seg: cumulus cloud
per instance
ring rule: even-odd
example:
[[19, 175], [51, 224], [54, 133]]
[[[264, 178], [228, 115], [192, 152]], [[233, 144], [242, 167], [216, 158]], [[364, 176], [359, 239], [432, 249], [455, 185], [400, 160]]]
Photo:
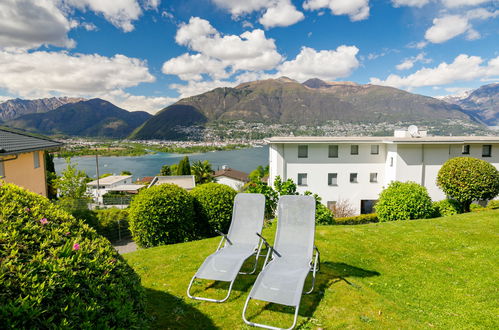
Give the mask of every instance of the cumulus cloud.
[[169, 87], [176, 90], [179, 94], [181, 98], [189, 97], [195, 95], [200, 94], [219, 87], [235, 87], [238, 83], [234, 81], [222, 80], [212, 80], [210, 81], [190, 81], [186, 84], [173, 84], [169, 85]]
[[414, 65], [415, 63], [419, 62], [428, 63], [432, 61], [424, 56], [427, 54], [423, 53], [421, 53], [416, 56], [404, 59], [400, 64], [396, 65], [396, 69], [399, 70], [406, 70], [411, 69]]
[[279, 1], [276, 5], [267, 9], [263, 16], [259, 19], [259, 23], [268, 28], [279, 26], [283, 27], [292, 25], [304, 19], [304, 15], [299, 11], [296, 8], [290, 1]]
[[462, 34], [467, 33], [467, 40], [473, 40], [480, 37], [479, 31], [474, 30], [470, 21], [473, 20], [484, 20], [497, 17], [499, 14], [499, 10], [492, 12], [482, 8], [476, 8], [478, 9], [471, 10], [462, 15], [446, 15], [439, 18], [435, 18], [433, 21], [433, 25], [425, 32], [425, 39], [433, 43], [442, 43]]
[[490, 0], [442, 0], [442, 2], [446, 7], [451, 8], [466, 6], [474, 6], [486, 3], [492, 1]]
[[263, 30], [257, 29], [250, 31], [246, 31], [239, 36], [235, 35], [227, 35], [223, 36], [206, 20], [196, 17], [191, 17], [189, 23], [182, 24], [178, 30], [175, 39], [178, 44], [185, 46], [206, 56], [222, 62], [226, 68], [230, 66], [232, 70], [265, 70], [274, 68], [281, 61], [282, 57], [276, 50], [274, 39], [267, 39]]
[[165, 97], [155, 97], [138, 95], [134, 95], [127, 93], [120, 89], [109, 92], [101, 93], [97, 94], [92, 97], [98, 97], [106, 100], [124, 109], [131, 111], [145, 111], [154, 114], [162, 109], [167, 106], [177, 101], [179, 98]]
[[419, 87], [444, 85], [454, 83], [460, 81], [469, 81], [475, 79], [481, 79], [499, 75], [499, 56], [490, 60], [485, 65], [483, 59], [478, 56], [470, 56], [465, 54], [461, 54], [455, 58], [453, 62], [449, 64], [444, 62], [433, 68], [424, 68], [404, 77], [393, 74], [388, 76], [384, 81], [377, 78], [371, 78], [370, 81], [373, 84], [391, 86], [399, 88], [406, 88], [410, 89]]
[[396, 7], [405, 6], [418, 7], [422, 7], [430, 2], [430, 0], [392, 0], [392, 4]]
[[225, 70], [227, 66], [221, 61], [202, 54], [198, 54], [190, 55], [186, 53], [178, 57], [170, 59], [163, 64], [162, 71], [165, 74], [170, 74], [179, 76], [179, 78], [186, 81], [191, 80], [199, 81], [203, 79], [202, 74], [208, 74], [214, 79], [220, 79], [229, 76]]
[[325, 8], [329, 8], [334, 15], [348, 15], [351, 21], [358, 21], [366, 19], [369, 17], [369, 0], [308, 0], [303, 4], [303, 8], [307, 10], [317, 10]]
[[70, 48], [75, 46], [74, 40], [68, 38], [67, 34], [72, 27], [71, 23], [55, 5], [53, 1], [49, 0], [39, 0], [35, 2], [28, 0], [4, 0], [0, 2], [0, 48], [15, 48], [30, 49], [49, 44], [57, 46]]
[[343, 45], [334, 50], [327, 50], [317, 51], [311, 48], [306, 47], [302, 47], [301, 52], [297, 55], [295, 59], [282, 63], [278, 68], [279, 74], [301, 81], [315, 77], [327, 80], [332, 80], [350, 75], [352, 71], [359, 66], [359, 62], [356, 57], [359, 50], [356, 46], [347, 46]]
[[303, 19], [304, 17], [303, 13], [297, 10], [290, 0], [212, 0], [216, 5], [230, 12], [234, 19], [238, 19], [240, 16], [254, 12], [264, 12], [259, 21], [265, 28], [269, 28], [278, 26], [282, 27], [292, 25]]
[[11, 93], [24, 97], [43, 97], [58, 94], [83, 96], [135, 86], [142, 82], [152, 82], [156, 79], [149, 72], [145, 62], [135, 58], [130, 58], [123, 55], [116, 55], [112, 57], [107, 57], [96, 54], [90, 55], [79, 54], [71, 55], [65, 52], [47, 52], [43, 51], [31, 52], [14, 52], [0, 51], [0, 88], [4, 88]]

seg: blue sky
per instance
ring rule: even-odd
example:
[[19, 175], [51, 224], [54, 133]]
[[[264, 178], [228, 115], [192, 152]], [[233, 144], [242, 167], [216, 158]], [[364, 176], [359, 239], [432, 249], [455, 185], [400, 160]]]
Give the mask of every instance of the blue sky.
[[129, 110], [145, 110], [153, 113], [183, 97], [197, 94], [221, 86], [235, 86], [244, 81], [273, 78], [285, 75], [301, 82], [316, 77], [326, 80], [381, 84], [431, 96], [455, 94], [499, 80], [499, 0], [182, 0], [9, 0], [0, 2], [0, 101], [14, 97], [29, 98], [60, 96], [101, 97]]

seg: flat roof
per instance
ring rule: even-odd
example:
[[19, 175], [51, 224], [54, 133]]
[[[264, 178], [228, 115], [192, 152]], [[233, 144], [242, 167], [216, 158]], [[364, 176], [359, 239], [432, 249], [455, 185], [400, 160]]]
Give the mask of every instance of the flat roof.
[[[110, 185], [118, 182], [132, 177], [131, 175], [122, 176], [122, 175], [117, 176], [115, 175], [111, 175], [113, 176], [108, 176], [104, 178], [99, 179], [99, 186], [101, 186]], [[97, 185], [97, 180], [95, 180], [88, 183], [86, 184], [89, 185]]]
[[263, 139], [268, 143], [273, 144], [278, 143], [289, 144], [306, 143], [310, 144], [319, 143], [376, 143], [399, 144], [452, 144], [475, 143], [499, 143], [499, 136], [438, 136], [416, 137], [371, 136], [360, 136], [348, 137], [344, 136], [338, 137], [327, 137], [305, 136], [290, 136], [288, 137], [274, 137]]
[[122, 185], [119, 185], [113, 188], [110, 188], [109, 191], [137, 191], [142, 188], [146, 186], [147, 185], [139, 184], [126, 184]]
[[179, 176], [156, 176], [150, 184], [149, 187], [166, 183], [175, 184], [183, 188], [188, 190], [192, 189], [196, 186], [195, 181], [195, 176], [193, 175], [181, 175]]

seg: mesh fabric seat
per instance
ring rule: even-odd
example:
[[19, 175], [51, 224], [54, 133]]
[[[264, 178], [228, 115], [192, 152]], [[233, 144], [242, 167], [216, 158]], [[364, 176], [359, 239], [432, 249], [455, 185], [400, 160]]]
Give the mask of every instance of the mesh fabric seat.
[[[253, 299], [295, 307], [295, 313], [294, 322], [290, 329], [295, 327], [302, 294], [306, 278], [312, 270], [313, 276], [312, 289], [306, 293], [312, 292], [319, 258], [318, 250], [312, 266], [314, 250], [315, 218], [315, 199], [311, 196], [284, 196], [279, 199], [277, 232], [274, 247], [269, 249], [272, 259], [264, 268], [258, 277], [246, 301], [243, 311], [243, 319], [247, 324], [272, 329], [281, 329], [272, 326], [250, 322], [246, 319], [245, 314], [249, 301]], [[268, 253], [266, 261], [270, 258]]]
[[[228, 299], [234, 282], [244, 262], [253, 255], [256, 255], [254, 268], [250, 274], [255, 272], [261, 247], [261, 243], [259, 237], [254, 233], [261, 233], [263, 225], [265, 206], [265, 197], [261, 194], [240, 193], [235, 196], [232, 220], [228, 234], [223, 237], [216, 252], [207, 257], [192, 279], [186, 292], [190, 298], [215, 302], [222, 302]], [[226, 297], [221, 300], [192, 296], [190, 292], [191, 287], [195, 278], [209, 280], [230, 282], [229, 290]]]

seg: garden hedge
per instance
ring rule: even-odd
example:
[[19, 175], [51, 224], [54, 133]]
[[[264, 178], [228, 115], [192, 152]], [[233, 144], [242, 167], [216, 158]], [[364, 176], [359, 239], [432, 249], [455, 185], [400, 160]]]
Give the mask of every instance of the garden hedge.
[[350, 225], [363, 224], [370, 223], [379, 222], [376, 212], [371, 214], [363, 214], [356, 216], [348, 217], [336, 218], [334, 219], [334, 223], [340, 225]]
[[31, 329], [48, 328], [143, 328], [146, 324], [144, 293], [140, 283], [140, 279], [106, 239], [100, 236], [92, 229], [43, 197], [11, 184], [0, 183], [0, 266], [0, 323], [3, 328]]
[[237, 193], [234, 189], [227, 185], [216, 183], [206, 183], [195, 187], [190, 193], [193, 196], [196, 216], [199, 222], [204, 224], [204, 231], [206, 235], [213, 235], [216, 230], [227, 233], [231, 222], [234, 199]]
[[199, 229], [195, 217], [193, 199], [185, 189], [173, 184], [163, 184], [142, 190], [134, 197], [129, 208], [129, 226], [133, 239], [140, 247], [146, 247], [183, 242], [197, 238]]
[[407, 182], [393, 181], [380, 193], [379, 200], [375, 206], [376, 213], [380, 222], [398, 220], [404, 220], [430, 218], [433, 216], [434, 212], [431, 199], [427, 192], [426, 188], [414, 182]]
[[463, 212], [463, 210], [462, 206], [458, 201], [450, 199], [444, 199], [446, 200], [436, 201], [438, 202], [433, 202], [434, 212], [435, 212], [434, 216], [437, 217], [442, 217], [454, 215], [459, 214]]

